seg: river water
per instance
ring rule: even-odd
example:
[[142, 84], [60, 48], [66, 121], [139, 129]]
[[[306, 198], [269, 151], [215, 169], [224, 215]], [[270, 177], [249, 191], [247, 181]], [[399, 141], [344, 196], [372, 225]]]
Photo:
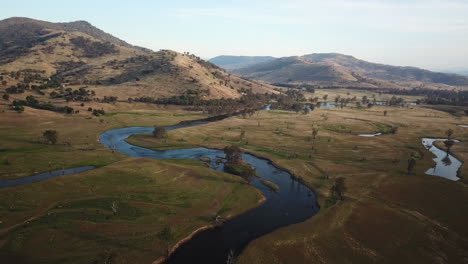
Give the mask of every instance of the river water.
[[429, 175], [437, 176], [445, 178], [453, 181], [457, 181], [461, 178], [458, 177], [458, 172], [461, 166], [462, 166], [462, 162], [452, 155], [444, 150], [440, 149], [434, 145], [434, 142], [439, 141], [445, 141], [446, 139], [422, 138], [422, 143], [425, 148], [431, 152], [436, 156], [433, 160], [435, 161], [436, 165], [432, 168], [428, 169], [425, 173]]

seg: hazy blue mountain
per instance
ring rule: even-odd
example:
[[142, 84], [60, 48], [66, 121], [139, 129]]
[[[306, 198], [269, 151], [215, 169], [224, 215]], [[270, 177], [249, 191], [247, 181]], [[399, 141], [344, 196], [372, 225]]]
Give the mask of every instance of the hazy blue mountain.
[[[410, 84], [418, 85], [423, 83], [428, 85], [435, 84], [434, 87], [438, 85], [461, 86], [468, 86], [468, 77], [456, 74], [435, 72], [414, 67], [408, 67], [394, 66], [364, 61], [348, 55], [333, 53], [318, 53], [292, 57], [286, 57], [275, 59], [268, 59], [262, 62], [252, 63], [256, 59], [244, 59], [239, 61], [250, 62], [248, 66], [231, 68], [229, 70], [234, 73], [250, 78], [275, 83], [299, 82], [306, 83], [316, 83], [334, 85], [347, 85], [364, 84], [371, 87], [391, 87]], [[235, 63], [238, 57], [228, 56], [222, 56], [221, 61], [227, 62], [231, 60]]]
[[211, 62], [217, 65], [222, 68], [226, 69], [227, 71], [231, 71], [237, 69], [245, 67], [259, 63], [271, 61], [277, 58], [269, 56], [237, 56], [221, 55], [223, 56], [218, 56], [209, 60]]

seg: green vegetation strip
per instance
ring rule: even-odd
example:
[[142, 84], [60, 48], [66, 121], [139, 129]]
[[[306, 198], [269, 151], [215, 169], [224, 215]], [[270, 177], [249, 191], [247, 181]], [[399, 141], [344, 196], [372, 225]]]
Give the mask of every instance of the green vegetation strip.
[[278, 192], [279, 192], [280, 189], [279, 186], [275, 184], [270, 181], [266, 180], [261, 180], [261, 183], [273, 190], [273, 191]]

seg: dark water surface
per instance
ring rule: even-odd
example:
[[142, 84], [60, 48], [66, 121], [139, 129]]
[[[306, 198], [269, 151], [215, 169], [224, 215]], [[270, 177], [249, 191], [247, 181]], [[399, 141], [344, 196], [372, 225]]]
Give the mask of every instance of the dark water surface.
[[85, 166], [83, 167], [79, 167], [59, 170], [46, 172], [27, 177], [19, 178], [18, 179], [4, 180], [0, 181], [0, 188], [10, 187], [31, 183], [37, 182], [45, 180], [56, 177], [74, 174], [82, 172], [96, 168], [93, 166]]

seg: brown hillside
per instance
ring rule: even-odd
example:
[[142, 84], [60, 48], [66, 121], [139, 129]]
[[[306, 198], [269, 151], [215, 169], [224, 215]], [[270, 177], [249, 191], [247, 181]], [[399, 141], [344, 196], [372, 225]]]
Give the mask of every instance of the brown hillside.
[[[245, 80], [227, 73], [210, 63], [204, 61], [193, 55], [183, 54], [167, 50], [156, 52], [133, 46], [99, 29], [84, 21], [80, 21], [68, 23], [53, 23], [25, 18], [11, 18], [0, 21], [0, 75], [6, 83], [0, 85], [0, 89], [5, 89], [13, 85], [20, 83], [30, 86], [34, 84], [39, 85], [46, 79], [52, 76], [56, 76], [64, 86], [75, 88], [86, 86], [91, 90], [95, 91], [98, 96], [117, 96], [121, 99], [125, 100], [130, 97], [140, 97], [144, 96], [163, 97], [183, 94], [189, 91], [197, 93], [207, 99], [218, 98], [236, 98], [241, 96], [243, 92], [249, 89], [257, 93], [274, 92], [273, 87], [249, 80]], [[31, 73], [34, 77], [31, 81]]]

